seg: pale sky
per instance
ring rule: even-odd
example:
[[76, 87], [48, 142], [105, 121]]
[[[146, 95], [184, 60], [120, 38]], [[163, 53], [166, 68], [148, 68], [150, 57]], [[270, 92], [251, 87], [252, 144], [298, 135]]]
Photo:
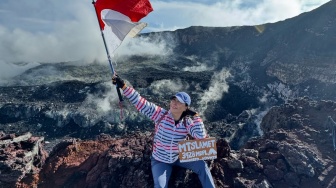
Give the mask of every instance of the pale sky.
[[[0, 76], [5, 74], [7, 63], [18, 62], [53, 62], [82, 60], [87, 62], [91, 62], [96, 59], [101, 60], [106, 59], [106, 54], [104, 48], [92, 2], [92, 0], [0, 0]], [[327, 0], [182, 0], [150, 0], [154, 11], [140, 21], [149, 24], [142, 32], [170, 31], [191, 26], [213, 26], [220, 27], [231, 26], [254, 25], [278, 21], [293, 17], [316, 8], [329, 1]]]

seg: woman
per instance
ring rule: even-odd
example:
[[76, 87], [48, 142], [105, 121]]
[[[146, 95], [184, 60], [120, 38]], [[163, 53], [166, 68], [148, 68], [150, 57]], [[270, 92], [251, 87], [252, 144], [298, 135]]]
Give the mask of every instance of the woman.
[[155, 132], [153, 144], [153, 149], [151, 159], [151, 165], [155, 188], [164, 188], [168, 187], [168, 182], [174, 165], [189, 169], [198, 174], [199, 179], [204, 188], [210, 188], [215, 187], [210, 171], [207, 165], [203, 160], [181, 163], [178, 157], [179, 152], [178, 149], [178, 142], [185, 140], [188, 134], [197, 139], [203, 139], [207, 137], [206, 131], [202, 120], [197, 113], [189, 108], [191, 101], [190, 96], [184, 92], [179, 92], [171, 98], [169, 111], [148, 101], [142, 97], [140, 95], [137, 91], [132, 88], [127, 86], [124, 81], [117, 75], [112, 78], [114, 85], [123, 90], [123, 93], [137, 109], [139, 111], [155, 122]]

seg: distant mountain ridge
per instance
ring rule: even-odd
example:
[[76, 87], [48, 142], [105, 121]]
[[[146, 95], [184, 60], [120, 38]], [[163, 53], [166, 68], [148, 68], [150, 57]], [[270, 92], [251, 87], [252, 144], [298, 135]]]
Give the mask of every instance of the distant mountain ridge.
[[250, 57], [256, 61], [264, 60], [271, 51], [275, 52], [281, 56], [274, 59], [275, 60], [291, 63], [305, 58], [314, 60], [318, 57], [323, 57], [335, 64], [335, 58], [336, 53], [334, 49], [334, 45], [336, 41], [336, 36], [335, 32], [336, 28], [336, 12], [334, 11], [336, 7], [336, 1], [333, 0], [310, 12], [303, 13], [298, 16], [283, 21], [255, 26], [227, 27], [192, 27], [185, 29], [177, 30], [174, 35], [180, 42], [175, 51], [178, 55], [181, 51], [186, 55], [200, 54], [209, 56], [214, 52], [227, 49], [233, 53], [223, 54], [225, 58], [221, 59], [224, 62], [229, 62], [231, 57], [243, 57], [247, 55], [253, 55]]
[[[335, 51], [336, 37], [336, 1], [333, 0], [310, 12], [307, 12], [293, 18], [278, 22], [255, 26], [229, 27], [192, 27], [171, 32], [153, 33], [148, 36], [155, 37], [160, 36], [164, 38], [169, 38], [173, 35], [178, 44], [174, 50], [174, 56], [177, 56], [178, 62], [184, 61], [185, 56], [196, 56], [201, 59], [210, 66], [216, 66], [215, 70], [219, 70], [224, 67], [229, 68], [235, 76], [239, 76], [243, 69], [250, 69], [243, 74], [247, 74], [254, 79], [253, 83], [262, 86], [275, 80], [290, 86], [294, 90], [299, 90], [300, 95], [310, 95], [302, 91], [309, 85], [312, 84], [311, 96], [315, 96], [323, 98], [336, 100], [333, 93], [334, 85], [336, 82], [336, 49]], [[319, 89], [325, 90], [325, 94], [319, 94]], [[320, 88], [316, 90], [312, 89], [313, 87]], [[217, 62], [211, 61], [216, 58]]]

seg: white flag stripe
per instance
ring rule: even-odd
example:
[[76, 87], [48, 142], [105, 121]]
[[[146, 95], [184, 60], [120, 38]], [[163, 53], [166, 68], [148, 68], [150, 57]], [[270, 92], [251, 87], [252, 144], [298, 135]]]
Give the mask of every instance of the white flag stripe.
[[143, 28], [147, 26], [147, 24], [146, 23], [136, 22], [132, 22], [129, 17], [118, 12], [108, 9], [104, 9], [101, 13], [102, 20], [104, 21], [105, 25], [103, 32], [105, 37], [107, 47], [108, 47], [109, 52], [113, 52], [119, 46], [126, 36], [133, 37], [140, 32]]

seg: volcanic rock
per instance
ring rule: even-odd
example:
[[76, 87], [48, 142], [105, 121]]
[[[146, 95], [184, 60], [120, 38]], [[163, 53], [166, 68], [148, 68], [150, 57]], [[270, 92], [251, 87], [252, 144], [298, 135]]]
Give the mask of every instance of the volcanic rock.
[[25, 134], [18, 136], [14, 134], [5, 134], [4, 132], [0, 132], [0, 146], [1, 144], [0, 153], [0, 187], [5, 188], [9, 188], [22, 186], [27, 185], [32, 186], [36, 185], [38, 175], [48, 155], [43, 147], [44, 137], [35, 137], [29, 132]]

